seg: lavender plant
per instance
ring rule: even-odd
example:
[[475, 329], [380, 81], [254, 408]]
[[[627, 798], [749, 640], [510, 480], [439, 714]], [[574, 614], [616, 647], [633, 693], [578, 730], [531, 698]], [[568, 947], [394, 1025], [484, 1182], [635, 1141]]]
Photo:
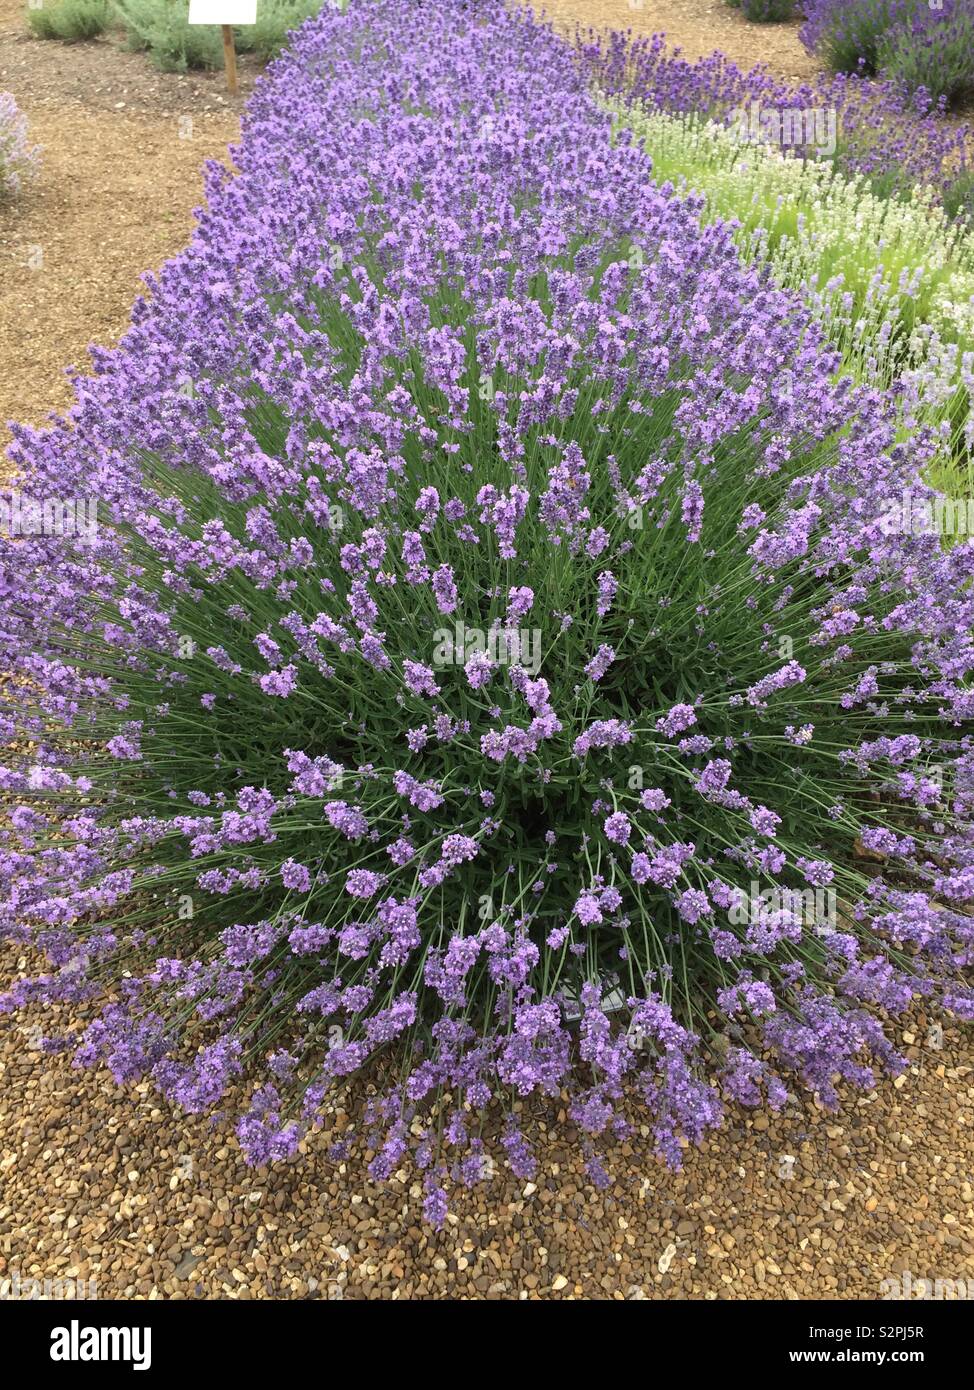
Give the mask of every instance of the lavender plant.
[[[154, 65], [163, 71], [184, 71], [188, 69], [218, 69], [224, 64], [219, 26], [189, 24], [187, 8], [174, 5], [168, 0], [112, 0], [116, 15], [125, 29], [128, 46], [132, 49], [147, 52]], [[321, 9], [325, 0], [262, 0], [254, 23], [234, 30], [237, 52], [251, 52], [262, 62], [270, 61], [281, 49], [289, 32]], [[333, 8], [341, 9], [347, 0], [326, 0]]]
[[792, 19], [795, 14], [795, 0], [730, 0], [739, 6], [747, 19], [760, 23], [779, 22]]
[[[799, 36], [807, 49], [818, 56], [835, 72], [876, 74], [880, 67], [880, 49], [885, 35], [918, 8], [918, 0], [806, 0], [804, 7], [805, 21]], [[925, 6], [928, 0], [919, 0]]]
[[348, 0], [267, 0], [258, 9], [255, 23], [238, 30], [236, 36], [238, 51], [251, 52], [261, 61], [266, 62], [275, 57], [284, 46], [289, 33], [300, 26], [307, 18], [318, 13], [325, 2], [335, 9], [343, 9]]
[[922, 90], [955, 106], [969, 99], [974, 91], [974, 0], [945, 0], [940, 6], [921, 5], [910, 14], [904, 22], [888, 31], [881, 42], [879, 59], [883, 71], [902, 83], [909, 92]]
[[974, 88], [974, 0], [846, 0], [809, 0], [805, 7], [806, 20], [800, 35], [804, 45], [837, 72], [875, 74], [879, 71], [900, 83], [908, 93], [922, 92], [933, 98], [956, 102], [965, 99]]
[[163, 72], [178, 72], [219, 68], [224, 60], [219, 29], [215, 26], [188, 23], [188, 10], [164, 0], [112, 0], [114, 16], [124, 29], [127, 47], [133, 51], [147, 53], [154, 66]]
[[68, 43], [85, 42], [98, 38], [108, 27], [111, 19], [108, 0], [42, 0], [39, 4], [27, 8], [26, 17], [29, 28], [36, 37]]
[[[424, 1175], [424, 1216], [442, 1222], [451, 1186], [489, 1173], [491, 1116], [502, 1115], [497, 1152], [522, 1176], [536, 1163], [514, 1102], [567, 1095], [594, 1182], [606, 1182], [601, 1146], [642, 1120], [667, 1163], [720, 1122], [725, 1102], [778, 1106], [801, 1083], [835, 1107], [843, 1084], [868, 1087], [903, 1066], [882, 1025], [917, 998], [971, 1019], [974, 751], [969, 737], [973, 547], [897, 521], [904, 492], [929, 509], [941, 500], [917, 480], [934, 442], [895, 443], [889, 401], [833, 379], [837, 362], [799, 300], [740, 262], [728, 226], [699, 224], [700, 202], [660, 191], [642, 148], [613, 134], [567, 44], [494, 0], [365, 0], [309, 22], [251, 100], [234, 177], [210, 168], [207, 205], [191, 247], [163, 270], [118, 351], [98, 353], [67, 420], [15, 433], [20, 529], [0, 551], [4, 593], [3, 786], [13, 803], [0, 855], [5, 933], [46, 953], [50, 968], [15, 982], [0, 1008], [61, 1001], [79, 1025], [44, 1042], [126, 1080], [144, 1076], [190, 1113], [225, 1105], [240, 1085], [251, 1090], [237, 1133], [252, 1163], [291, 1156], [339, 1087], [385, 1058], [387, 1081], [366, 1115], [377, 1180], [412, 1158]], [[97, 527], [44, 526], [45, 505], [96, 498]]]
[[0, 92], [0, 202], [11, 200], [19, 194], [24, 184], [36, 171], [38, 156], [37, 148], [29, 144], [26, 119], [19, 110], [11, 93]]

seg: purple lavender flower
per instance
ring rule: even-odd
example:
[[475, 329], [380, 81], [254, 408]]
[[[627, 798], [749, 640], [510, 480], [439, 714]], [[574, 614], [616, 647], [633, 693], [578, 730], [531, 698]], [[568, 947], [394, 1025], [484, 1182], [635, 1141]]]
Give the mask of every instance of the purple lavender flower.
[[26, 120], [17, 107], [12, 94], [0, 91], [0, 203], [18, 196], [26, 182], [35, 174], [39, 160], [38, 148], [28, 145]]

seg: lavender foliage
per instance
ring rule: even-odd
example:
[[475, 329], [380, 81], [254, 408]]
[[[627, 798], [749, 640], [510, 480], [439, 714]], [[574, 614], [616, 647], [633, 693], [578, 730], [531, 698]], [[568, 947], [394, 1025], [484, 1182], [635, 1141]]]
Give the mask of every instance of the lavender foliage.
[[[805, 21], [800, 32], [800, 39], [808, 50], [819, 57], [836, 72], [875, 74], [879, 71], [881, 43], [890, 29], [904, 22], [918, 7], [918, 0], [804, 0]], [[924, 7], [929, 8], [928, 0], [920, 0]]]
[[737, 3], [747, 19], [760, 23], [778, 22], [792, 19], [795, 14], [795, 0], [732, 0], [732, 3]]
[[974, 90], [974, 0], [805, 0], [806, 20], [800, 34], [803, 44], [837, 72], [875, 74], [879, 72], [897, 81], [908, 93], [925, 93], [927, 97], [954, 102], [966, 99]]
[[974, 0], [944, 0], [942, 6], [923, 5], [914, 10], [903, 23], [892, 27], [884, 37], [880, 49], [880, 64], [883, 71], [912, 92], [923, 91], [954, 106], [967, 102], [974, 93]]
[[1, 654], [14, 679], [0, 690], [8, 821], [0, 840], [0, 923], [6, 936], [48, 959], [7, 991], [0, 1010], [59, 1001], [80, 1024], [65, 1039], [80, 1065], [105, 1064], [120, 1082], [146, 1077], [187, 1112], [224, 1107], [246, 1088], [238, 1138], [254, 1164], [291, 1156], [337, 1090], [366, 1067], [386, 1078], [367, 1115], [377, 1180], [413, 1161], [423, 1173], [425, 1218], [442, 1222], [450, 1187], [487, 1177], [494, 1155], [525, 1177], [536, 1164], [516, 1103], [566, 1096], [596, 1183], [608, 1181], [599, 1147], [645, 1122], [656, 1153], [675, 1166], [733, 1104], [779, 1106], [797, 1085], [836, 1106], [841, 1085], [866, 1086], [903, 1066], [882, 1025], [917, 999], [971, 1019], [974, 755], [970, 734], [974, 545], [894, 523], [901, 496], [937, 501], [918, 479], [934, 441], [898, 442], [888, 399], [850, 386], [800, 301], [739, 260], [730, 229], [655, 185], [645, 151], [613, 129], [570, 45], [494, 0], [361, 0], [308, 22], [250, 101], [234, 177], [213, 165], [197, 234], [154, 281], [119, 349], [97, 352], [67, 418], [14, 432], [21, 518], [46, 520], [54, 499], [95, 498], [97, 527], [33, 526], [0, 538]]

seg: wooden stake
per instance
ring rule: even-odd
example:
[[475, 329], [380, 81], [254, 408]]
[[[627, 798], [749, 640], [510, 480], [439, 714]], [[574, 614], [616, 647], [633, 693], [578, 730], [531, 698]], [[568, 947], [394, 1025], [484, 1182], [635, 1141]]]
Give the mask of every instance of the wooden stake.
[[238, 90], [235, 49], [234, 44], [232, 26], [223, 24], [222, 29], [223, 46], [228, 89], [232, 95], [236, 95]]

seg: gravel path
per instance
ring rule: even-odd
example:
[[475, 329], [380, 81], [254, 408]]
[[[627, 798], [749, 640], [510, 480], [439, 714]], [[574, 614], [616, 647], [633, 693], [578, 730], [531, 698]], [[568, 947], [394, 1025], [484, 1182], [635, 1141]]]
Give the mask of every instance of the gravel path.
[[[65, 1060], [34, 1051], [32, 1027], [50, 1029], [49, 1015], [34, 1020], [0, 1020], [0, 1296], [39, 1280], [94, 1280], [98, 1296], [134, 1298], [880, 1298], [887, 1278], [974, 1278], [974, 1054], [969, 1040], [948, 1029], [939, 1049], [921, 1017], [903, 1035], [913, 1065], [898, 1087], [850, 1101], [836, 1118], [798, 1101], [777, 1118], [734, 1112], [727, 1127], [674, 1175], [642, 1155], [638, 1140], [610, 1154], [616, 1185], [596, 1196], [579, 1170], [570, 1125], [556, 1106], [542, 1116], [548, 1135], [537, 1183], [524, 1186], [504, 1176], [490, 1189], [460, 1199], [439, 1237], [417, 1226], [409, 1178], [380, 1190], [369, 1183], [360, 1151], [337, 1170], [323, 1155], [348, 1121], [337, 1109], [332, 1133], [317, 1137], [300, 1163], [270, 1171], [248, 1171], [224, 1128], [177, 1119], [142, 1086], [119, 1091], [104, 1074], [76, 1073]], [[70, 402], [62, 367], [83, 360], [87, 342], [111, 343], [125, 327], [140, 274], [184, 245], [200, 195], [199, 166], [237, 137], [239, 104], [224, 97], [221, 75], [167, 78], [106, 42], [67, 48], [26, 38], [19, 0], [0, 0], [0, 88], [13, 91], [45, 153], [41, 181], [18, 208], [0, 214], [0, 418], [40, 419]], [[780, 75], [803, 76], [811, 70], [791, 27], [754, 29], [718, 0], [681, 0], [630, 7], [625, 0], [548, 0], [553, 19], [668, 32], [693, 57], [720, 46], [741, 64], [765, 57]], [[0, 949], [0, 989], [26, 967], [14, 950]], [[254, 72], [243, 64], [244, 97]]]

